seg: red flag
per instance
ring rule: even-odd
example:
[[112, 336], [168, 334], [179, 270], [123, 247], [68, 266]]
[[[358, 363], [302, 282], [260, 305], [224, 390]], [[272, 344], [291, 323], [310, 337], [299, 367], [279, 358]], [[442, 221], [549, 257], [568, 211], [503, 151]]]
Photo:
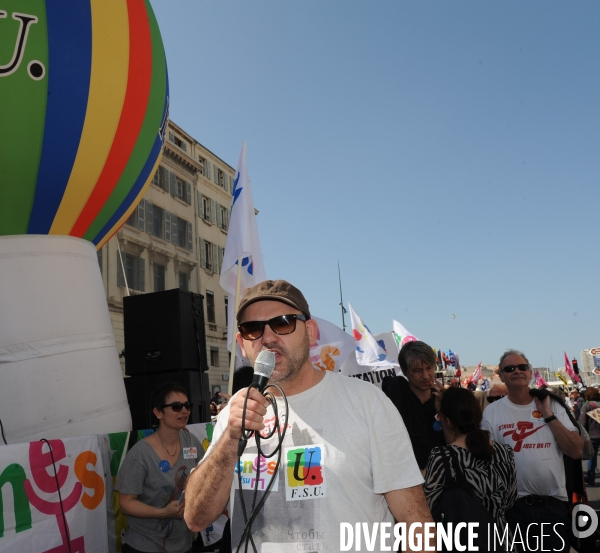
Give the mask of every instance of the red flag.
[[565, 351], [564, 353], [565, 365], [565, 369], [568, 374], [572, 380], [574, 382], [578, 382], [580, 384], [581, 380], [578, 375], [574, 372], [571, 366], [571, 364], [567, 355]]
[[476, 383], [480, 380], [482, 379], [481, 367], [481, 363], [480, 361], [477, 367], [477, 368], [472, 375], [469, 380], [470, 384], [472, 382]]

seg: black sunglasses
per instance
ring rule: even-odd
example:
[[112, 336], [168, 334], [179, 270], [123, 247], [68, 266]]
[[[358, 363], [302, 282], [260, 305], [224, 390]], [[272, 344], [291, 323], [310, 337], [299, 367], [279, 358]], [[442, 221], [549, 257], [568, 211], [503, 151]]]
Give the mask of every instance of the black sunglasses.
[[293, 333], [296, 328], [296, 320], [306, 321], [307, 319], [304, 315], [298, 314], [291, 315], [281, 315], [266, 321], [249, 321], [238, 324], [238, 329], [243, 339], [248, 340], [255, 340], [260, 338], [263, 334], [266, 325], [268, 325], [276, 335], [285, 335]]
[[530, 368], [528, 364], [519, 364], [515, 365], [508, 365], [504, 367], [503, 367], [502, 371], [507, 373], [511, 373], [518, 369], [523, 372], [529, 370]]
[[496, 402], [494, 401], [504, 398], [502, 397], [506, 397], [503, 395], [499, 395], [501, 396], [487, 396], [487, 402], [489, 403]]
[[175, 402], [168, 404], [163, 405], [162, 408], [163, 409], [166, 407], [171, 407], [174, 412], [181, 412], [184, 407], [188, 411], [192, 412], [191, 411], [194, 405], [192, 402], [186, 401], [185, 403], [179, 402]]

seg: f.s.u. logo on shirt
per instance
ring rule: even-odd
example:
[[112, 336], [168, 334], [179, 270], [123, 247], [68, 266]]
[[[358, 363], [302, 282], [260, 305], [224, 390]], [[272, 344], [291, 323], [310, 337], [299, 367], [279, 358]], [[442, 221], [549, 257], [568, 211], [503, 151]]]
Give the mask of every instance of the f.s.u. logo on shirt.
[[284, 453], [285, 459], [286, 500], [290, 501], [314, 499], [319, 499], [326, 496], [326, 483], [324, 470], [325, 452], [323, 444], [309, 445], [311, 446], [295, 447], [286, 449]]

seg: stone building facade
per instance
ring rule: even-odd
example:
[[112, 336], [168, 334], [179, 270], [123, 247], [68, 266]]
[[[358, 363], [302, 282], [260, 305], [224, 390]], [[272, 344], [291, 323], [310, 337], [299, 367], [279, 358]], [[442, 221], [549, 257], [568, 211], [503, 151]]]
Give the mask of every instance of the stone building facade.
[[[137, 208], [127, 222], [97, 253], [118, 350], [124, 350], [123, 299], [128, 294], [140, 294], [177, 288], [203, 294], [210, 386], [225, 386], [229, 369], [229, 355], [226, 345], [227, 319], [227, 296], [218, 283], [227, 235], [235, 169], [206, 148], [173, 122], [169, 122], [162, 160], [150, 186]], [[125, 363], [122, 357], [121, 362], [124, 375]]]

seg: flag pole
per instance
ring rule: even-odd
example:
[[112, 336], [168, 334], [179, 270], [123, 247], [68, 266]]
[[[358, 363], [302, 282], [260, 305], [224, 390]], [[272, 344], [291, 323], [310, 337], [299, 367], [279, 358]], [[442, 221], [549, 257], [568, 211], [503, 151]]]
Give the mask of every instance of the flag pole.
[[[229, 373], [228, 394], [232, 396], [233, 381], [235, 369], [237, 345], [235, 334], [231, 337], [232, 339], [230, 361]], [[243, 258], [239, 257], [238, 262], [237, 272], [236, 291], [234, 301], [234, 308], [233, 313], [235, 318], [239, 306], [241, 285], [241, 270]], [[233, 326], [234, 332], [236, 327], [235, 320]]]
[[342, 318], [342, 328], [345, 333], [345, 331], [346, 327], [344, 318], [344, 314], [346, 313], [343, 302], [342, 293], [341, 275], [340, 268], [339, 259], [338, 261], [338, 275], [339, 279], [340, 295], [340, 302]]

